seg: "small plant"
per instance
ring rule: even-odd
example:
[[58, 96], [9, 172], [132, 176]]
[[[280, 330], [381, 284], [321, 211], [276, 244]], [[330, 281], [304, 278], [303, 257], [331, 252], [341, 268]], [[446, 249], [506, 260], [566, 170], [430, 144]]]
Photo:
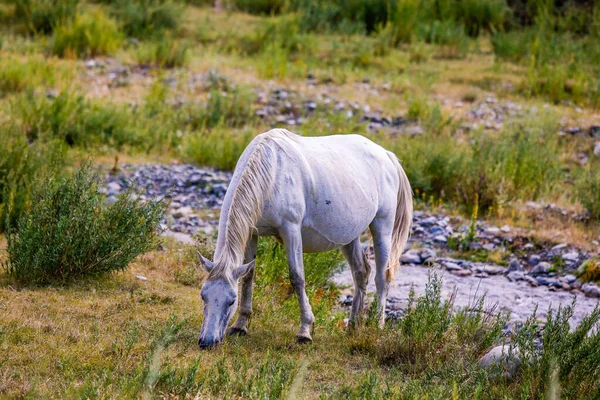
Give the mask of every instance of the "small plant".
[[130, 37], [141, 37], [152, 36], [159, 37], [163, 34], [165, 30], [176, 30], [180, 25], [184, 8], [181, 2], [170, 0], [117, 0], [113, 2], [113, 13], [121, 23], [123, 31]]
[[135, 58], [138, 63], [164, 68], [172, 68], [185, 66], [188, 60], [189, 46], [187, 42], [173, 39], [170, 35], [165, 35], [156, 41], [145, 42], [141, 44], [135, 53]]
[[592, 282], [600, 280], [600, 261], [597, 256], [589, 259], [582, 263], [578, 270], [579, 279], [583, 282]]
[[98, 176], [94, 174], [89, 161], [72, 176], [58, 181], [50, 177], [43, 179], [32, 196], [32, 203], [36, 205], [28, 214], [20, 218], [15, 229], [7, 229], [8, 257], [5, 267], [10, 277], [20, 284], [30, 284], [43, 285], [55, 282], [64, 282], [86, 276], [96, 276], [119, 270], [124, 270], [132, 259], [156, 246], [158, 235], [158, 225], [166, 205], [161, 201], [144, 203], [131, 197], [129, 193], [122, 194], [115, 203], [106, 206], [98, 190]]
[[99, 55], [103, 55], [110, 54], [118, 49], [122, 38], [118, 28], [117, 24], [101, 11], [93, 13], [80, 14], [71, 22], [58, 26], [55, 30], [51, 43], [51, 53], [60, 57], [72, 58], [85, 57], [95, 57]]
[[577, 182], [576, 189], [576, 195], [578, 200], [585, 208], [589, 212], [590, 216], [593, 221], [600, 221], [600, 174], [597, 168], [597, 164], [594, 164], [594, 166], [590, 165], [589, 169], [585, 171]]
[[10, 2], [15, 4], [15, 10], [14, 15], [17, 20], [22, 22], [30, 33], [38, 33], [49, 34], [56, 28], [61, 25], [69, 22], [75, 17], [78, 5], [80, 0], [10, 0]]

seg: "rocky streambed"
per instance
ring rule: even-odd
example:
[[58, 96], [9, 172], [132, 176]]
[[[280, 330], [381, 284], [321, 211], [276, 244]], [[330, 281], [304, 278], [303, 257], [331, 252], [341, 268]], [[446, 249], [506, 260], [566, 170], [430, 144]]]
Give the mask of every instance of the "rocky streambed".
[[[497, 304], [498, 309], [511, 312], [511, 321], [523, 321], [537, 308], [537, 315], [543, 320], [549, 308], [569, 304], [578, 296], [572, 323], [576, 324], [595, 307], [600, 297], [600, 286], [593, 283], [583, 283], [576, 276], [583, 263], [596, 255], [565, 244], [539, 243], [517, 229], [509, 226], [495, 227], [480, 221], [465, 221], [459, 217], [432, 214], [426, 211], [416, 211], [413, 220], [413, 233], [407, 250], [402, 257], [402, 267], [391, 290], [387, 307], [388, 317], [400, 317], [406, 308], [410, 286], [419, 294], [423, 292], [431, 270], [443, 274], [443, 292], [445, 296], [455, 295], [455, 306], [473, 305], [473, 299], [485, 294], [487, 305]], [[194, 243], [193, 236], [198, 233], [211, 234], [215, 232], [219, 213], [231, 174], [213, 169], [181, 164], [148, 164], [144, 165], [124, 165], [117, 171], [107, 174], [103, 190], [110, 201], [134, 184], [134, 194], [143, 199], [165, 198], [171, 201], [162, 223], [164, 234], [188, 243]], [[349, 268], [333, 276], [333, 282], [345, 288], [339, 302], [344, 306], [350, 306], [352, 297], [352, 279]], [[452, 249], [470, 232], [468, 248], [459, 253]], [[491, 252], [503, 259], [502, 265], [483, 260]], [[368, 289], [374, 291], [373, 276]]]

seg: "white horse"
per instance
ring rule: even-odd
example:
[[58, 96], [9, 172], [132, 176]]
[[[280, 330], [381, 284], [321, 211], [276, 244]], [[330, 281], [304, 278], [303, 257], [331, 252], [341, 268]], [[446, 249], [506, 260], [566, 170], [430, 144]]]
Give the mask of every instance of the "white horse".
[[210, 273], [200, 292], [205, 306], [199, 347], [210, 347], [221, 341], [236, 309], [239, 279], [242, 283], [238, 318], [226, 334], [246, 334], [251, 313], [254, 270], [258, 236], [273, 236], [284, 244], [288, 261], [290, 278], [300, 303], [301, 325], [296, 337], [299, 343], [310, 342], [314, 318], [305, 290], [303, 252], [322, 252], [340, 248], [351, 268], [355, 285], [351, 323], [357, 322], [362, 310], [371, 268], [359, 238], [368, 226], [373, 236], [376, 267], [376, 283], [381, 327], [384, 322], [384, 310], [389, 284], [399, 266], [400, 258], [411, 229], [413, 205], [410, 184], [395, 155], [360, 135], [339, 135], [320, 137], [302, 137], [282, 129], [274, 129], [256, 137], [248, 146], [239, 159], [222, 206], [214, 262], [200, 256], [201, 265]]

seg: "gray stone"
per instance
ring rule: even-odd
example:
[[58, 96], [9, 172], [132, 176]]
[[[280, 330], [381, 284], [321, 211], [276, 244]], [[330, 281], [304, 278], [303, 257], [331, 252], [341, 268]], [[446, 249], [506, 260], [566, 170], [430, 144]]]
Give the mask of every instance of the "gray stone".
[[505, 272], [505, 268], [500, 266], [489, 265], [485, 265], [485, 266], [479, 268], [480, 272], [484, 272], [490, 275], [495, 275], [502, 274]]
[[460, 268], [456, 270], [449, 270], [450, 273], [454, 275], [463, 277], [466, 276], [470, 276], [472, 273], [472, 271], [468, 269]]
[[548, 273], [551, 268], [551, 265], [547, 262], [539, 262], [530, 273], [533, 276], [543, 275]]
[[521, 271], [512, 271], [507, 274], [507, 278], [511, 281], [515, 282], [516, 281], [520, 281], [524, 279], [524, 273]]
[[486, 369], [491, 370], [492, 374], [498, 377], [497, 373], [501, 373], [501, 376], [508, 380], [512, 379], [518, 370], [520, 365], [520, 360], [516, 353], [518, 353], [516, 348], [510, 349], [508, 345], [501, 345], [493, 348], [480, 359], [479, 362], [480, 366]]
[[541, 257], [538, 255], [534, 254], [530, 256], [528, 261], [530, 266], [535, 266], [541, 261]]
[[443, 264], [447, 271], [456, 271], [464, 269], [457, 264], [452, 262], [446, 261]]
[[433, 238], [434, 241], [438, 243], [446, 243], [447, 241], [447, 237], [443, 235], [438, 235]]
[[482, 246], [485, 250], [490, 251], [492, 251], [495, 247], [495, 245], [491, 243], [487, 243]]
[[552, 286], [554, 287], [561, 286], [558, 282], [556, 278], [541, 276], [536, 277], [536, 281], [539, 285], [548, 286]]
[[586, 296], [593, 298], [600, 298], [600, 286], [597, 285], [593, 283], [586, 283], [581, 286], [581, 290], [585, 293]]
[[505, 225], [500, 228], [501, 232], [505, 233], [509, 233], [511, 230], [510, 226], [506, 225]]
[[561, 250], [567, 247], [568, 246], [567, 243], [562, 243], [557, 245], [556, 245], [551, 248], [551, 251], [556, 251]]
[[568, 262], [576, 262], [579, 258], [579, 253], [577, 252], [570, 252], [562, 255], [562, 259]]
[[594, 147], [593, 154], [596, 156], [600, 155], [600, 142], [597, 142]]
[[435, 261], [436, 257], [436, 253], [434, 250], [427, 248], [423, 248], [419, 253], [420, 258], [423, 263]]
[[510, 265], [506, 268], [506, 272], [520, 271], [524, 270], [523, 269], [521, 265], [517, 259], [512, 259], [509, 264]]
[[402, 263], [415, 264], [420, 264], [421, 262], [421, 258], [418, 251], [416, 250], [410, 250], [401, 255], [401, 261]]
[[570, 274], [566, 275], [564, 277], [567, 283], [571, 284], [572, 283], [576, 281], [577, 279], [574, 275]]
[[485, 233], [489, 235], [497, 235], [500, 231], [500, 229], [496, 227], [492, 226], [485, 229]]

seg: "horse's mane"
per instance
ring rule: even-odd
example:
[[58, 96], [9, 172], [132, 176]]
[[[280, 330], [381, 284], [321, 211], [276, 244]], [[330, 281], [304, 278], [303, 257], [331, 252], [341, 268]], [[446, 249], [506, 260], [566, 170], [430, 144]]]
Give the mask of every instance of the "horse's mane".
[[265, 201], [273, 194], [273, 185], [276, 168], [276, 161], [273, 155], [276, 150], [281, 148], [282, 142], [296, 141], [296, 135], [284, 129], [274, 129], [257, 136], [253, 141], [255, 145], [243, 168], [232, 196], [224, 232], [218, 232], [225, 235], [224, 245], [214, 261], [214, 267], [207, 278], [210, 280], [219, 278], [232, 279], [231, 269], [242, 264], [246, 246], [264, 207]]

